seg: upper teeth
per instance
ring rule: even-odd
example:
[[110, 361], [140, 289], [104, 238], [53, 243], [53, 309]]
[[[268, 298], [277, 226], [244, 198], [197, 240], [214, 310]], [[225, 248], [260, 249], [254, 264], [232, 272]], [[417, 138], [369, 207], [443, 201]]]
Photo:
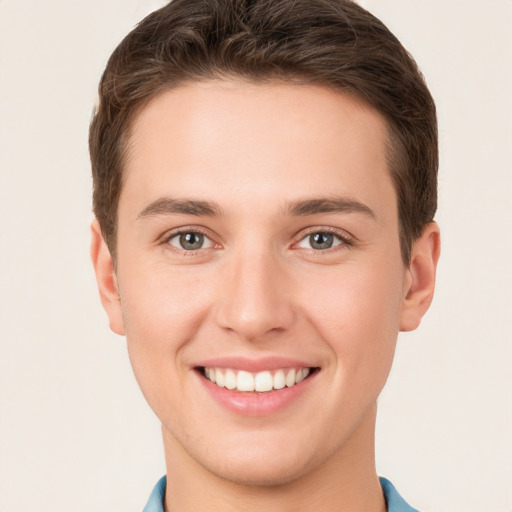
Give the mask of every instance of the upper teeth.
[[270, 391], [273, 389], [281, 389], [285, 387], [291, 387], [305, 379], [310, 374], [311, 368], [302, 368], [280, 369], [273, 372], [269, 371], [264, 371], [256, 373], [252, 373], [241, 370], [218, 368], [204, 368], [204, 374], [210, 381], [221, 387], [226, 387], [227, 389], [245, 392], [253, 391], [262, 392]]

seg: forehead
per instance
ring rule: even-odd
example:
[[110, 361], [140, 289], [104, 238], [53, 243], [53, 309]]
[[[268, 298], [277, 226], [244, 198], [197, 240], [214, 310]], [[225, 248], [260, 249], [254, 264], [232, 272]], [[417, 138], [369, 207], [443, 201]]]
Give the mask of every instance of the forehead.
[[246, 198], [249, 191], [256, 198], [269, 200], [273, 197], [292, 200], [298, 195], [324, 196], [330, 192], [342, 195], [357, 195], [366, 201], [379, 200], [379, 187], [391, 188], [391, 201], [394, 197], [386, 161], [387, 124], [378, 112], [353, 96], [315, 85], [269, 84], [261, 85], [247, 82], [219, 80], [185, 85], [162, 93], [150, 101], [142, 110], [133, 125], [120, 203], [141, 203], [165, 194], [205, 197], [234, 202], [238, 196]]

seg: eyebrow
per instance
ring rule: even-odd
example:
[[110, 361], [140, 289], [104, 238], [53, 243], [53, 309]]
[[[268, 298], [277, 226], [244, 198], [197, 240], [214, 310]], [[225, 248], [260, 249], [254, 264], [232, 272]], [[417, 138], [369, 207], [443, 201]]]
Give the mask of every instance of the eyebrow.
[[[376, 219], [375, 213], [366, 205], [354, 199], [341, 197], [330, 197], [328, 198], [314, 198], [294, 201], [286, 204], [283, 211], [284, 215], [299, 216], [309, 216], [322, 213], [360, 213]], [[188, 199], [180, 199], [166, 197], [155, 200], [151, 203], [138, 214], [137, 219], [142, 219], [161, 215], [174, 214], [181, 214], [197, 216], [217, 217], [223, 215], [222, 208], [215, 202], [202, 200]]]
[[351, 198], [339, 197], [330, 197], [328, 198], [316, 198], [294, 201], [286, 205], [285, 210], [285, 214], [296, 216], [307, 216], [322, 213], [361, 213], [375, 219], [376, 216], [373, 210], [366, 205], [358, 201]]
[[156, 200], [151, 203], [138, 214], [137, 219], [169, 214], [182, 214], [198, 216], [206, 216], [213, 217], [222, 215], [222, 210], [217, 203], [209, 201], [189, 199], [178, 199], [165, 197]]

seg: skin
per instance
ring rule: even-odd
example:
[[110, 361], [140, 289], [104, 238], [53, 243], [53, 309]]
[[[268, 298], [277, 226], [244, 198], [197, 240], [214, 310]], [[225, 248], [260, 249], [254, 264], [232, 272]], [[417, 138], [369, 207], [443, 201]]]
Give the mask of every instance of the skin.
[[[410, 265], [404, 266], [400, 253], [396, 194], [386, 165], [386, 123], [379, 113], [353, 97], [320, 87], [288, 84], [260, 85], [225, 80], [185, 85], [154, 97], [135, 121], [118, 213], [117, 263], [115, 268], [97, 222], [93, 222], [91, 251], [102, 301], [114, 332], [126, 335], [132, 367], [145, 397], [161, 421], [167, 464], [166, 510], [266, 510], [385, 511], [385, 504], [375, 470], [374, 447], [376, 400], [390, 372], [398, 331], [415, 329], [432, 301], [439, 248], [439, 231], [435, 222], [428, 225], [413, 247]], [[294, 357], [320, 369], [297, 400], [273, 415], [245, 417], [223, 408], [205, 392], [194, 366], [200, 360], [218, 356], [264, 357]], [[158, 213], [149, 206], [164, 198], [214, 202], [216, 215], [169, 212], [169, 201], [159, 203]], [[330, 211], [310, 207], [308, 214], [297, 215], [291, 206], [310, 199], [341, 200], [364, 207]], [[179, 243], [178, 229], [206, 234], [206, 245], [188, 253]], [[334, 246], [323, 251], [311, 245], [311, 233], [334, 233]]]

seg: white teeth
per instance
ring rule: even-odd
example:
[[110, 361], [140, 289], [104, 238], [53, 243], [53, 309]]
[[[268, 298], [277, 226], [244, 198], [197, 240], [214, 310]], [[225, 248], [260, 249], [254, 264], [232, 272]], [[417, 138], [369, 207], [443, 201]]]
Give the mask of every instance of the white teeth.
[[259, 392], [264, 392], [269, 391], [273, 389], [273, 378], [270, 372], [264, 371], [256, 374], [255, 381], [255, 390]]
[[217, 385], [221, 387], [224, 387], [225, 383], [224, 384], [225, 379], [223, 374], [220, 369], [216, 369], [215, 372], [215, 380]]
[[308, 368], [301, 368], [297, 373], [295, 379], [296, 383], [298, 383], [302, 381], [309, 375], [310, 371], [310, 369]]
[[303, 381], [311, 372], [311, 368], [302, 368], [280, 369], [274, 372], [264, 371], [253, 374], [247, 371], [218, 368], [204, 368], [204, 376], [219, 387], [225, 387], [230, 390], [234, 390], [242, 392], [268, 392], [274, 389], [277, 390], [287, 387], [291, 387]]
[[244, 371], [239, 371], [237, 378], [237, 386], [236, 386], [238, 391], [254, 391], [254, 379], [251, 373]]
[[225, 376], [225, 386], [226, 388], [231, 390], [236, 388], [237, 386], [237, 377], [234, 371], [230, 370], [227, 370]]
[[283, 371], [282, 370], [278, 370], [275, 374], [273, 380], [273, 387], [276, 389], [281, 389], [285, 387], [285, 376]]
[[286, 381], [286, 386], [289, 387], [293, 386], [295, 383], [296, 373], [295, 369], [291, 369], [286, 376], [285, 383]]

